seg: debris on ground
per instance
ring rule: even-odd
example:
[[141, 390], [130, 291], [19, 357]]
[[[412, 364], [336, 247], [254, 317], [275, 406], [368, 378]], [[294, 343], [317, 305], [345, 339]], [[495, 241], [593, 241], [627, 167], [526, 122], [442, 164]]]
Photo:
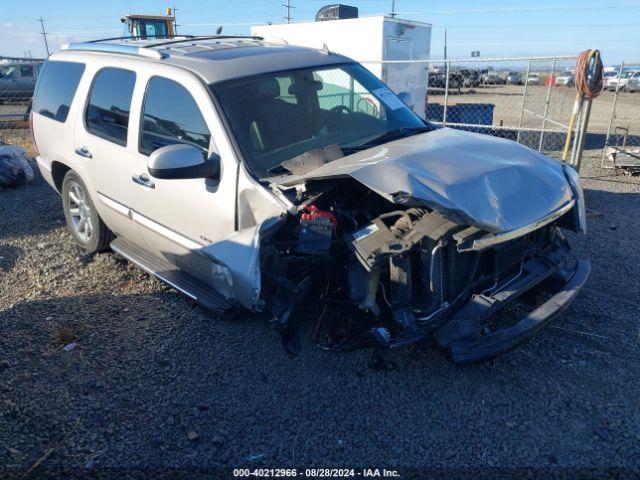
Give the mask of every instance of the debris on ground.
[[23, 185], [32, 181], [34, 177], [34, 171], [28, 161], [27, 153], [23, 148], [12, 145], [0, 145], [0, 188], [5, 187], [11, 187]]
[[68, 352], [69, 351], [73, 350], [77, 345], [76, 341], [68, 344], [63, 347], [63, 350]]

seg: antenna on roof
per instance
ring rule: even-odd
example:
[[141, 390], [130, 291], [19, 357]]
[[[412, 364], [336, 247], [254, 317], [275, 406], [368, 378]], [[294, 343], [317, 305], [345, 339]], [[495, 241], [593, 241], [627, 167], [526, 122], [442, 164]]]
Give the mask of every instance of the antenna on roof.
[[221, 34], [223, 30], [223, 26], [219, 26], [216, 30], [216, 35], [220, 35]]

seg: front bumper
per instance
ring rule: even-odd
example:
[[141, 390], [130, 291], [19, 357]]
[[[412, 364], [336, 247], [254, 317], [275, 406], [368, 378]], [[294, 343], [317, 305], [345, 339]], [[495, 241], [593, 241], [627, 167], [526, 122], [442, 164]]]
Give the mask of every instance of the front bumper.
[[463, 365], [482, 361], [509, 350], [513, 348], [536, 333], [553, 319], [557, 315], [570, 305], [586, 282], [590, 272], [590, 263], [585, 260], [578, 260], [573, 268], [569, 273], [564, 275], [567, 279], [565, 284], [548, 300], [512, 326], [500, 329], [473, 341], [460, 340], [451, 343], [450, 348], [452, 359], [457, 364]]

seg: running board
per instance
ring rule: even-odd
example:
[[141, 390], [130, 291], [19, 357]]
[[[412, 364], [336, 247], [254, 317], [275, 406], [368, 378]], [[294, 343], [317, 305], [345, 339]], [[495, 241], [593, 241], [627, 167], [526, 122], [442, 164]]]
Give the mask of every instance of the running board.
[[113, 251], [138, 266], [164, 283], [189, 297], [207, 309], [217, 313], [223, 313], [233, 307], [228, 301], [210, 287], [186, 273], [164, 259], [159, 258], [123, 238], [119, 237], [111, 242], [110, 246]]

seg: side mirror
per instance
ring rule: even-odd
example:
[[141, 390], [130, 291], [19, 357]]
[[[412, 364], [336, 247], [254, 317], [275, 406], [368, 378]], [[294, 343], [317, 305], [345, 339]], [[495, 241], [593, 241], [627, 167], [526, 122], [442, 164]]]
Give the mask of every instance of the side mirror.
[[147, 166], [149, 174], [153, 177], [159, 179], [184, 179], [207, 178], [217, 178], [220, 174], [220, 156], [214, 153], [209, 159], [204, 159], [200, 149], [188, 144], [176, 144], [163, 147], [156, 150], [149, 156]]

